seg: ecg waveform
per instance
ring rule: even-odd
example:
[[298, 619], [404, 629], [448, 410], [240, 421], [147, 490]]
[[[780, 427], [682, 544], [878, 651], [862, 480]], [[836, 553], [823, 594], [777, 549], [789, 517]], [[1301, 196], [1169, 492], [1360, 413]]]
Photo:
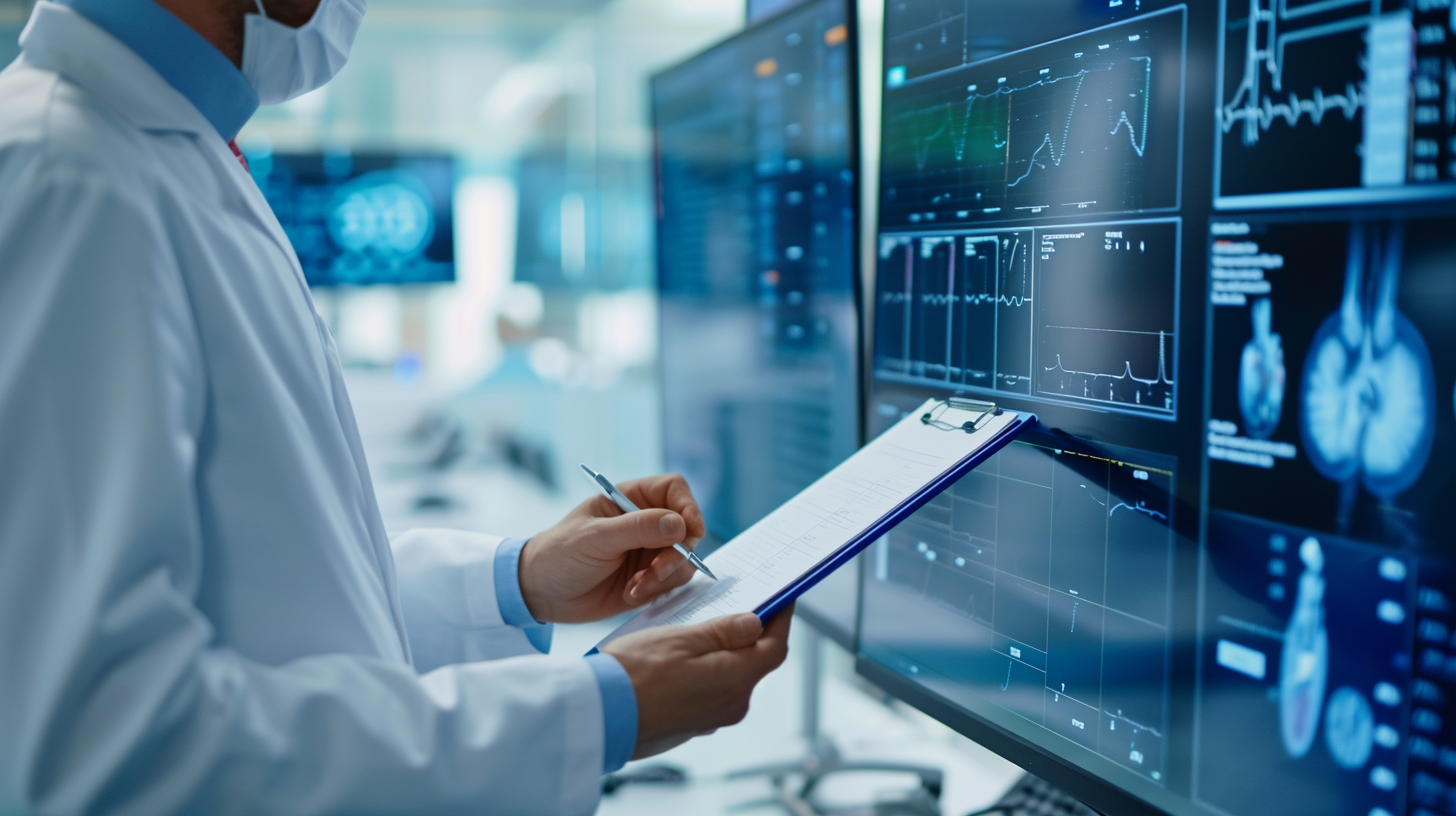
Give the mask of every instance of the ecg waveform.
[[876, 358], [878, 371], [939, 385], [964, 386], [1029, 394], [1033, 376], [1031, 355], [1034, 270], [1032, 229], [958, 236], [887, 239], [882, 245], [879, 281]]
[[[1125, 361], [1122, 371], [1114, 373], [1068, 369], [1064, 363], [1060, 352], [1056, 353], [1054, 364], [1044, 368], [1045, 375], [1044, 382], [1055, 380], [1055, 386], [1058, 391], [1087, 399], [1111, 402], [1131, 403], [1141, 406], [1145, 404], [1166, 409], [1171, 407], [1172, 395], [1175, 383], [1169, 376], [1167, 362], [1167, 332], [1156, 332], [1158, 339], [1158, 359], [1156, 375], [1148, 378], [1136, 376], [1131, 361]], [[1088, 332], [1101, 330], [1057, 326], [1052, 328], [1067, 332]], [[1151, 335], [1144, 332], [1116, 332], [1128, 335]]]
[[927, 77], [887, 94], [885, 125], [886, 164], [885, 213], [896, 223], [987, 221], [1088, 212], [1123, 212], [1176, 206], [1183, 11], [1178, 8]]
[[1173, 222], [1148, 222], [1045, 231], [1039, 237], [1041, 307], [1037, 326], [1038, 346], [1037, 394], [1104, 404], [1128, 410], [1171, 414], [1175, 410], [1176, 390], [1175, 362], [1176, 316], [1177, 224]]
[[[1270, 0], [1267, 8], [1258, 0], [1250, 0], [1248, 17], [1243, 18], [1242, 58], [1243, 74], [1230, 99], [1222, 108], [1220, 119], [1225, 134], [1239, 127], [1243, 145], [1252, 146], [1279, 119], [1293, 129], [1306, 115], [1313, 126], [1319, 127], [1328, 113], [1336, 111], [1342, 113], [1346, 121], [1353, 121], [1366, 104], [1367, 96], [1355, 80], [1343, 82], [1343, 92], [1329, 94], [1318, 84], [1301, 96], [1298, 91], [1285, 91], [1284, 84], [1286, 47], [1291, 42], [1305, 42], [1367, 28], [1372, 7], [1367, 2], [1343, 3], [1362, 8], [1362, 16], [1281, 34], [1282, 24], [1286, 19], [1307, 16], [1309, 12], [1296, 8], [1292, 13], [1287, 7], [1287, 0]], [[1269, 94], [1262, 93], [1264, 72], [1268, 74]]]
[[1449, 179], [1452, 173], [1450, 136], [1456, 131], [1456, 116], [1446, 115], [1453, 93], [1444, 69], [1450, 56], [1448, 3], [1383, 3], [1378, 0], [1325, 0], [1295, 5], [1288, 0], [1232, 0], [1224, 6], [1222, 66], [1223, 96], [1216, 111], [1221, 133], [1218, 145], [1218, 197], [1264, 196], [1263, 206], [1331, 202], [1328, 191], [1343, 190], [1339, 203], [1390, 200], [1407, 195], [1400, 190], [1408, 184]]

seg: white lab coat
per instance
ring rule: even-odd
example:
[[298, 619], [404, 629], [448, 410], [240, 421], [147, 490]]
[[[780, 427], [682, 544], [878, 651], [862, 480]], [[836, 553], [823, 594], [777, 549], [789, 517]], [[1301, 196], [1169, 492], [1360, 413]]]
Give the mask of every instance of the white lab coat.
[[587, 814], [597, 805], [604, 747], [600, 690], [586, 661], [531, 654], [522, 633], [504, 626], [493, 591], [495, 538], [443, 531], [386, 539], [332, 340], [313, 309], [291, 246], [256, 187], [208, 121], [132, 51], [75, 12], [42, 1], [26, 31], [23, 57], [0, 75], [0, 814]]

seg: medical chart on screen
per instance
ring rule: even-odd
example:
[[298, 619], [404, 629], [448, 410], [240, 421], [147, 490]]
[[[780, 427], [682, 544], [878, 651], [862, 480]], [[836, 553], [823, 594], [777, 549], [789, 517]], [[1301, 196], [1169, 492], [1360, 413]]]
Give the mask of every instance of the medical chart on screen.
[[[864, 533], [913, 497], [924, 494], [932, 482], [976, 454], [1006, 439], [1011, 430], [1025, 422], [1026, 416], [1007, 411], [987, 418], [975, 432], [959, 430], [963, 422], [980, 420], [983, 415], [953, 408], [937, 410], [941, 400], [930, 400], [807, 489], [704, 559], [720, 580], [697, 574], [688, 584], [653, 603], [603, 641], [605, 643], [632, 632], [661, 625], [689, 625], [732, 614], [757, 611], [778, 594], [806, 577], [816, 566], [864, 539]], [[920, 417], [934, 410], [938, 423], [924, 424]]]

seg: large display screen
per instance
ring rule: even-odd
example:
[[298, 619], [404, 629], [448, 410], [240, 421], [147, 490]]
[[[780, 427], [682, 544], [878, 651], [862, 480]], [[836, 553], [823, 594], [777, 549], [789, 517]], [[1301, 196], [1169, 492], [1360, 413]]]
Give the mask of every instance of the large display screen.
[[876, 682], [1111, 812], [1285, 816], [1435, 816], [1456, 811], [1456, 533], [1456, 230], [1456, 11], [1449, 0], [1251, 0], [1189, 4], [1139, 0], [888, 0], [886, 14], [881, 196], [867, 434], [874, 436], [930, 396], [968, 395], [1038, 414], [1041, 424], [876, 544], [863, 573], [859, 668]]
[[298, 257], [309, 286], [370, 286], [450, 282], [455, 279], [453, 201], [456, 173], [454, 158], [441, 154], [360, 153], [337, 151], [317, 153], [278, 153], [253, 146], [246, 153], [254, 179], [279, 220]]
[[[860, 440], [859, 342], [857, 253], [854, 46], [845, 0], [820, 0], [787, 11], [654, 78], [652, 89], [658, 157], [658, 259], [666, 464], [686, 477], [700, 501], [713, 539], [729, 540], [789, 499], [856, 450]], [[819, 609], [846, 641], [853, 625], [855, 585], [850, 571], [842, 571], [836, 586], [809, 593], [802, 606]]]

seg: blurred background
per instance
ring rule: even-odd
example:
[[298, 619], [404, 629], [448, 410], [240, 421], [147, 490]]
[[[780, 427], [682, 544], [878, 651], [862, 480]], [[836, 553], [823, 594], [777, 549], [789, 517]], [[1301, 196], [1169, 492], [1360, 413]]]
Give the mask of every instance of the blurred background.
[[[373, 0], [349, 63], [330, 86], [284, 105], [261, 110], [238, 140], [304, 262], [318, 309], [330, 324], [345, 364], [381, 494], [400, 493], [398, 506], [385, 505], [391, 527], [419, 521], [403, 511], [438, 511], [438, 522], [530, 534], [545, 522], [508, 501], [497, 515], [479, 484], [446, 485], [461, 472], [510, 470], [538, 482], [542, 500], [563, 508], [590, 494], [590, 485], [567, 472], [583, 461], [619, 479], [662, 471], [655, 289], [653, 151], [649, 98], [651, 76], [745, 27], [745, 0]], [[338, 195], [354, 195], [360, 214], [394, 211], [401, 219], [378, 247], [357, 231], [364, 268], [315, 247], [348, 241], [329, 220]], [[11, 62], [34, 0], [0, 0], [0, 66]], [[862, 2], [860, 11], [865, 71], [876, 77], [882, 3]], [[397, 259], [422, 245], [412, 269]]]
[[[390, 529], [427, 523], [530, 535], [591, 492], [575, 469], [583, 461], [619, 480], [662, 471], [655, 290], [653, 153], [649, 77], [743, 28], [745, 0], [373, 0], [349, 63], [330, 86], [284, 105], [262, 109], [237, 140], [303, 260], [317, 306], [337, 338]], [[31, 0], [0, 0], [0, 65], [13, 60]], [[863, 3], [864, 36], [875, 36], [880, 3]], [[340, 195], [357, 203], [353, 226], [338, 224]], [[367, 222], [381, 212], [395, 214], [391, 225]], [[352, 240], [358, 253], [338, 254]]]
[[[543, 503], [566, 508], [589, 494], [590, 485], [569, 472], [584, 461], [620, 480], [661, 471], [662, 465], [657, 359], [650, 77], [745, 26], [745, 0], [373, 0], [350, 62], [330, 86], [289, 103], [260, 111], [238, 140], [305, 263], [318, 309], [332, 327], [344, 361], [390, 525], [418, 522], [403, 512], [434, 511], [439, 522], [528, 534], [547, 522], [515, 501], [496, 509], [476, 478], [460, 482], [459, 473], [473, 472], [536, 480]], [[404, 196], [385, 205], [418, 219], [390, 240], [428, 243], [429, 266], [405, 271], [374, 255], [375, 267], [347, 270], [342, 259], [311, 254], [312, 233], [326, 230], [325, 196]], [[31, 0], [0, 0], [0, 65], [13, 59]], [[878, 36], [879, 3], [861, 3], [862, 39]]]

